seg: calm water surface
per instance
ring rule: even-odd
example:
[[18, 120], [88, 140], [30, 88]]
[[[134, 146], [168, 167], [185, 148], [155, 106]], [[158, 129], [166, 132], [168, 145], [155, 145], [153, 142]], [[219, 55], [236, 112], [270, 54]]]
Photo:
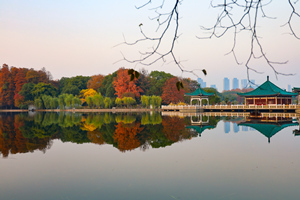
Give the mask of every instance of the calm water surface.
[[64, 200], [75, 199], [110, 199], [114, 200], [125, 199], [131, 200], [140, 199], [170, 200], [175, 199], [189, 200], [204, 199], [273, 199], [300, 199], [300, 137], [295, 136], [295, 130], [299, 130], [299, 124], [290, 120], [278, 123], [257, 122], [249, 121], [243, 117], [209, 117], [205, 116], [191, 117], [162, 116], [158, 113], [128, 114], [100, 114], [38, 113], [32, 116], [25, 114], [0, 114], [0, 200], [18, 199], [29, 200], [40, 199], [60, 199]]

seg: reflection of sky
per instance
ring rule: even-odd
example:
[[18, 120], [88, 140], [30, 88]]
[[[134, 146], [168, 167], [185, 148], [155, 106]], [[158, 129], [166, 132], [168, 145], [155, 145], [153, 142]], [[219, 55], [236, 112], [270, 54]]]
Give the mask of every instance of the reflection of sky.
[[153, 149], [143, 152], [138, 149], [124, 153], [109, 145], [81, 144], [64, 143], [55, 139], [53, 146], [44, 154], [40, 152], [11, 155], [6, 159], [0, 159], [0, 169], [1, 173], [0, 186], [0, 193], [1, 199], [118, 199], [249, 199], [297, 199], [300, 194], [298, 187], [300, 183], [300, 162], [299, 158], [300, 146], [300, 140], [292, 134], [293, 127], [289, 127], [281, 131], [272, 137], [272, 142], [268, 144], [266, 138], [258, 132], [249, 132], [241, 134], [224, 134], [224, 122], [220, 121], [216, 129], [205, 130], [203, 136], [177, 143], [165, 148]]

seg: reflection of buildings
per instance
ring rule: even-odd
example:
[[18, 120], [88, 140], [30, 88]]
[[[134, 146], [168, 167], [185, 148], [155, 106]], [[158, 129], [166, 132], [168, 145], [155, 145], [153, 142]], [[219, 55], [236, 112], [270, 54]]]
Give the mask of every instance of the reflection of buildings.
[[292, 118], [274, 117], [269, 117], [271, 118], [265, 117], [260, 118], [262, 119], [251, 119], [251, 117], [246, 117], [245, 122], [240, 123], [237, 125], [244, 127], [249, 127], [259, 132], [268, 138], [268, 142], [270, 143], [270, 138], [283, 129], [287, 127], [300, 125], [298, 124], [300, 123], [294, 123], [292, 122]]
[[230, 122], [224, 122], [224, 131], [225, 133], [229, 133], [230, 131]]
[[209, 117], [204, 115], [198, 114], [200, 115], [195, 116], [191, 116], [191, 125], [189, 126], [185, 126], [185, 128], [190, 129], [191, 129], [201, 136], [202, 132], [207, 129], [211, 129], [216, 128], [216, 125], [210, 125], [209, 121]]
[[246, 131], [244, 132], [248, 131], [248, 128], [250, 127], [242, 126], [242, 131]]
[[233, 129], [235, 133], [239, 132], [239, 127], [237, 123], [233, 123]]

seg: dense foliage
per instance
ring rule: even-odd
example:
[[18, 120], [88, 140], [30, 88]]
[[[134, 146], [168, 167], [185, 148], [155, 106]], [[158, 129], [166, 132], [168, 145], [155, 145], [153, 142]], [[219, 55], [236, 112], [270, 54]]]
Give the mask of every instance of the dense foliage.
[[[0, 70], [0, 109], [11, 109], [15, 108], [26, 109], [31, 105], [35, 105], [38, 109], [67, 109], [83, 107], [93, 108], [132, 107], [141, 106], [147, 108], [158, 108], [161, 104], [180, 103], [182, 102], [189, 103], [189, 97], [184, 96], [184, 92], [192, 92], [200, 86], [197, 82], [188, 78], [180, 78], [164, 72], [157, 71], [153, 71], [149, 74], [145, 69], [140, 70], [138, 79], [130, 80], [129, 69], [121, 68], [111, 74], [105, 76], [100, 74], [91, 76], [62, 77], [60, 80], [53, 81], [50, 72], [47, 72], [44, 68], [40, 70], [12, 67], [4, 64]], [[241, 100], [236, 98], [236, 94], [221, 94], [211, 88], [205, 88], [206, 92], [214, 92], [216, 96], [210, 97], [210, 103], [215, 104], [233, 102], [240, 102]], [[175, 84], [180, 80], [183, 84], [184, 88], [178, 91]]]

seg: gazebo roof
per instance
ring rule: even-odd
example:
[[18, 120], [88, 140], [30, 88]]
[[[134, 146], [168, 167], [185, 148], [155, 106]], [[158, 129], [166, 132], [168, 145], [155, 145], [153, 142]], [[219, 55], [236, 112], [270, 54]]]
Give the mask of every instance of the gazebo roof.
[[201, 135], [201, 134], [204, 130], [209, 129], [213, 129], [216, 127], [212, 125], [199, 126], [191, 125], [190, 126], [186, 126], [187, 129], [194, 129], [199, 135], [200, 137]]
[[185, 93], [185, 96], [210, 96], [214, 95], [214, 93], [210, 93], [206, 92], [201, 88], [199, 88], [194, 91], [195, 92], [189, 93]]
[[254, 90], [246, 93], [236, 93], [240, 96], [297, 96], [297, 94], [292, 92], [288, 92], [284, 90], [283, 90], [271, 82], [269, 81], [269, 77], [267, 77], [267, 81]]

